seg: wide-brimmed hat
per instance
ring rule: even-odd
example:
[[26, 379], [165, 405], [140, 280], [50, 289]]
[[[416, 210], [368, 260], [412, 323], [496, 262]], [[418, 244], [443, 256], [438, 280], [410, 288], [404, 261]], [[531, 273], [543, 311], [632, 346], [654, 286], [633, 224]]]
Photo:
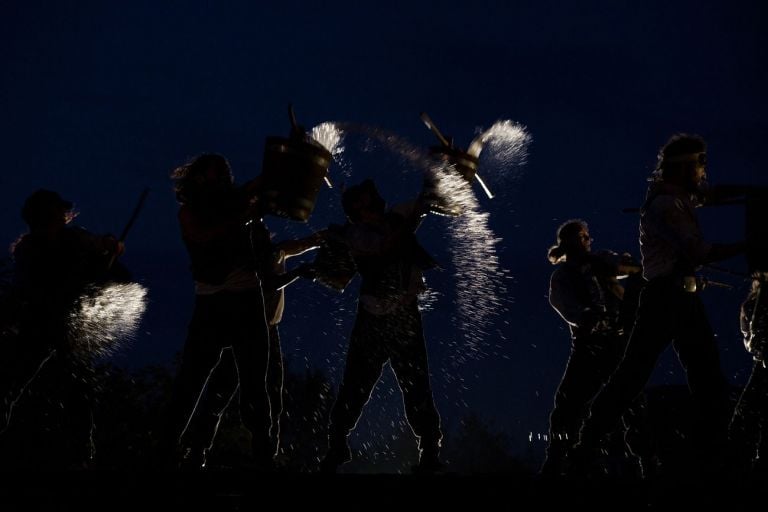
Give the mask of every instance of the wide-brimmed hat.
[[39, 189], [30, 195], [25, 201], [21, 211], [21, 215], [23, 219], [27, 224], [31, 224], [51, 210], [55, 208], [61, 208], [66, 211], [72, 210], [74, 206], [72, 202], [63, 199], [57, 192], [44, 189]]

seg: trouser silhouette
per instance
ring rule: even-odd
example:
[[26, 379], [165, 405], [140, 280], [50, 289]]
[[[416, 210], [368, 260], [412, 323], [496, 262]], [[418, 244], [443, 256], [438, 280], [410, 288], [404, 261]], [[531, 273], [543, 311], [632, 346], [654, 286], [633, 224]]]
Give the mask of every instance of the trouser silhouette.
[[419, 445], [422, 450], [438, 450], [441, 440], [440, 419], [433, 400], [428, 371], [427, 354], [420, 313], [416, 301], [401, 306], [391, 314], [376, 316], [359, 307], [350, 341], [343, 378], [336, 401], [331, 412], [329, 431], [329, 440], [332, 447], [346, 442], [346, 438], [356, 425], [361, 413], [382, 373], [385, 363], [390, 362], [403, 396], [406, 418], [414, 433], [419, 439]]
[[[222, 351], [220, 360], [209, 376], [205, 391], [201, 397], [184, 439], [183, 443], [199, 454], [203, 454], [212, 448], [221, 418], [227, 407], [239, 390], [238, 370], [232, 349], [226, 349]], [[271, 439], [276, 448], [279, 446], [280, 420], [283, 409], [283, 391], [284, 371], [278, 326], [273, 324], [269, 329], [269, 360], [266, 380], [270, 406], [271, 428]]]
[[698, 431], [692, 434], [705, 447], [698, 452], [713, 458], [723, 456], [726, 447], [729, 410], [726, 382], [721, 371], [717, 346], [702, 303], [697, 293], [686, 292], [679, 279], [667, 277], [651, 280], [642, 291], [635, 324], [623, 359], [615, 372], [593, 402], [590, 415], [582, 429], [580, 439], [584, 447], [597, 446], [603, 437], [616, 430], [620, 418], [643, 389], [656, 365], [657, 359], [671, 342], [686, 373], [689, 387], [700, 418]]
[[[0, 424], [0, 434], [7, 433], [3, 438], [3, 444], [13, 452], [34, 448], [37, 454], [28, 453], [29, 463], [49, 468], [80, 467], [92, 460], [95, 448], [93, 442], [93, 373], [88, 354], [74, 352], [67, 337], [66, 322], [51, 315], [44, 315], [31, 322], [24, 322], [18, 336], [9, 336], [3, 339], [3, 367], [0, 373], [0, 389], [3, 409]], [[25, 412], [32, 416], [43, 416], [36, 422], [23, 416]], [[24, 448], [26, 441], [35, 444]]]
[[762, 464], [765, 464], [765, 460], [768, 456], [768, 369], [763, 361], [756, 361], [749, 380], [742, 393], [734, 412], [729, 431], [730, 440], [739, 461], [744, 467], [749, 468], [756, 459]]
[[626, 345], [626, 339], [622, 336], [612, 333], [598, 333], [573, 338], [569, 359], [563, 376], [556, 393], [554, 406], [549, 419], [549, 444], [547, 450], [547, 464], [559, 464], [569, 449], [576, 444], [582, 423], [587, 415], [590, 403], [617, 367], [622, 358]]
[[266, 384], [267, 367], [269, 358], [269, 334], [264, 312], [264, 300], [260, 289], [239, 292], [220, 292], [210, 295], [197, 295], [187, 338], [171, 401], [166, 435], [174, 447], [178, 444], [192, 417], [209, 376], [218, 363], [225, 348], [231, 348], [240, 390], [240, 412], [243, 423], [251, 431], [254, 456], [262, 459], [269, 458], [275, 454], [270, 441], [271, 416]]

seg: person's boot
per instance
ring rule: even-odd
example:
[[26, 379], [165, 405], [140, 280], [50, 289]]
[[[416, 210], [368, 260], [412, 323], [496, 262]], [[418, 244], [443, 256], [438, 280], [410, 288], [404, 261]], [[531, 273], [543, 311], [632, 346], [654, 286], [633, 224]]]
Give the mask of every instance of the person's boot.
[[252, 468], [259, 472], [273, 472], [276, 468], [275, 460], [276, 452], [276, 446], [268, 434], [261, 436], [252, 436]]
[[347, 462], [351, 461], [352, 457], [351, 450], [346, 436], [338, 435], [331, 435], [329, 438], [329, 449], [320, 464], [320, 473], [336, 473], [339, 467]]
[[446, 467], [439, 457], [439, 443], [433, 443], [424, 446], [420, 451], [419, 463], [411, 469], [417, 474], [433, 474], [441, 471]]
[[654, 456], [638, 457], [640, 470], [640, 478], [647, 480], [652, 479], [656, 479], [660, 472], [660, 465], [658, 457]]
[[754, 474], [763, 476], [768, 475], [768, 456], [760, 456], [760, 453], [754, 460], [750, 468], [750, 472]]
[[547, 448], [544, 462], [538, 472], [538, 476], [548, 479], [562, 477], [566, 471], [566, 455], [570, 446], [565, 443], [563, 439], [555, 438], [555, 434], [550, 434], [551, 438], [550, 442]]
[[180, 453], [179, 446], [162, 437], [155, 450], [150, 453], [150, 463], [152, 467], [160, 469], [164, 471], [175, 471], [179, 469], [183, 454]]
[[206, 450], [187, 447], [184, 451], [179, 466], [179, 470], [194, 471], [199, 471], [205, 469], [206, 465]]
[[538, 472], [538, 476], [546, 479], [559, 478], [563, 476], [566, 471], [564, 463], [565, 459], [564, 454], [548, 454]]
[[567, 454], [568, 464], [565, 474], [568, 478], [577, 479], [597, 479], [607, 477], [608, 473], [604, 458], [604, 453], [599, 444], [586, 443], [582, 441], [575, 445]]

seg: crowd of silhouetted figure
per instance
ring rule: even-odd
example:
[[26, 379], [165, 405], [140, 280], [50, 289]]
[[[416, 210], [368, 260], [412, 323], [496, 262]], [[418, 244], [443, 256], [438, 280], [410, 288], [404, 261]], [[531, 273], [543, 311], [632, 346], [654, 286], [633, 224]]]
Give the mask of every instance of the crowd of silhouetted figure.
[[[181, 237], [188, 252], [196, 299], [178, 369], [152, 430], [158, 433], [147, 457], [161, 469], [205, 469], [223, 417], [234, 409], [250, 435], [243, 466], [258, 471], [276, 471], [284, 418], [285, 374], [279, 327], [284, 314], [286, 288], [300, 278], [343, 291], [359, 273], [359, 295], [343, 373], [333, 406], [327, 411], [327, 441], [313, 470], [332, 474], [354, 457], [348, 441], [387, 363], [391, 366], [403, 399], [405, 417], [419, 444], [413, 472], [430, 474], [446, 470], [441, 450], [443, 432], [432, 389], [418, 297], [426, 290], [423, 274], [437, 265], [415, 236], [420, 223], [431, 213], [445, 214], [450, 198], [441, 197], [433, 171], [424, 174], [424, 188], [410, 201], [389, 207], [371, 179], [346, 188], [340, 198], [346, 219], [301, 239], [274, 241], [264, 220], [269, 214], [303, 222], [311, 215], [321, 171], [330, 163], [330, 153], [306, 141], [298, 127], [289, 140], [270, 143], [299, 145], [309, 156], [305, 162], [286, 149], [274, 154], [290, 155], [247, 183], [236, 184], [228, 160], [219, 154], [201, 154], [172, 171]], [[550, 279], [549, 302], [571, 330], [571, 351], [550, 415], [546, 458], [538, 473], [547, 478], [615, 476], [648, 477], [664, 472], [659, 455], [660, 440], [651, 433], [648, 402], [643, 391], [660, 355], [671, 343], [686, 373], [691, 400], [690, 453], [702, 474], [765, 472], [768, 455], [768, 371], [765, 360], [768, 300], [761, 291], [768, 275], [768, 230], [755, 220], [768, 212], [765, 188], [708, 185], [706, 179], [706, 144], [700, 137], [677, 133], [661, 149], [639, 217], [639, 249], [593, 251], [588, 222], [576, 218], [560, 225], [547, 257], [556, 267]], [[0, 377], [0, 466], [19, 432], [11, 427], [24, 419], [24, 402], [35, 396], [47, 404], [34, 423], [56, 433], [55, 442], [44, 446], [51, 455], [50, 467], [87, 470], [98, 458], [94, 412], [98, 399], [95, 343], [104, 343], [73, 326], [74, 312], [104, 288], [133, 279], [119, 258], [125, 250], [125, 237], [99, 236], [73, 225], [74, 204], [53, 191], [41, 189], [28, 196], [20, 214], [29, 228], [11, 247], [13, 266], [3, 287]], [[717, 344], [700, 296], [707, 283], [696, 274], [702, 266], [746, 253], [752, 286], [741, 307], [740, 323], [746, 349], [755, 360], [751, 376], [735, 407], [721, 369]], [[699, 226], [695, 208], [739, 198], [747, 204], [748, 233], [744, 242], [725, 244], [707, 242]], [[310, 259], [290, 268], [287, 261], [312, 251]], [[307, 168], [314, 172], [305, 183], [298, 172]]]

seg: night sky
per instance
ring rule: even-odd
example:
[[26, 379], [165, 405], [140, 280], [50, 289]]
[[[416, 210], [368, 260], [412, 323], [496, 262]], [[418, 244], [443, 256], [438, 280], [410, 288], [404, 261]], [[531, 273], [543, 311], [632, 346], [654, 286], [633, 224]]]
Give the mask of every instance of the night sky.
[[[509, 272], [507, 310], [496, 316], [484, 343], [487, 356], [456, 367], [450, 365], [449, 341], [460, 336], [450, 320], [456, 316], [452, 293], [455, 276], [442, 218], [428, 219], [421, 234], [425, 245], [447, 268], [426, 277], [442, 295], [424, 318], [437, 405], [449, 430], [471, 410], [514, 438], [524, 451], [529, 432], [542, 432], [570, 346], [566, 327], [546, 301], [550, 266], [545, 257], [560, 222], [577, 216], [589, 221], [595, 247], [639, 253], [636, 215], [621, 213], [622, 208], [640, 206], [658, 148], [675, 132], [699, 133], [708, 140], [711, 183], [768, 183], [764, 154], [768, 131], [768, 9], [760, 2], [616, 2], [469, 2], [414, 5], [410, 2], [318, 6], [297, 2], [92, 2], [0, 2], [0, 148], [4, 161], [0, 184], [0, 245], [7, 247], [25, 228], [18, 213], [25, 197], [39, 186], [57, 190], [81, 210], [77, 223], [96, 233], [119, 233], [143, 187], [152, 188], [146, 207], [128, 238], [124, 261], [150, 292], [150, 305], [139, 337], [112, 362], [122, 366], [169, 365], [183, 343], [194, 297], [187, 256], [179, 235], [169, 171], [199, 152], [219, 152], [230, 158], [236, 178], [243, 181], [259, 174], [266, 135], [288, 135], [287, 105], [293, 102], [300, 122], [309, 127], [325, 121], [349, 121], [385, 128], [421, 147], [436, 144], [417, 116], [426, 110], [443, 131], [465, 147], [478, 130], [506, 118], [525, 125], [532, 137], [527, 165], [503, 170], [481, 161], [480, 171], [494, 185], [495, 200], [476, 194], [498, 238], [501, 266]], [[339, 295], [307, 282], [290, 287], [281, 336], [291, 369], [320, 368], [337, 384], [354, 315], [355, 288]], [[331, 179], [353, 183], [372, 175], [392, 203], [417, 193], [418, 181], [388, 152], [349, 140], [344, 166], [333, 164]], [[717, 333], [725, 371], [732, 384], [742, 385], [750, 369], [738, 332], [737, 314], [747, 283], [726, 275], [709, 275], [737, 286], [733, 291], [714, 289], [704, 294]], [[364, 415], [359, 442], [378, 441], [372, 432], [401, 431], [399, 406], [388, 375]], [[307, 225], [267, 218], [277, 240], [303, 235], [342, 219], [336, 190], [322, 190], [315, 214]], [[735, 241], [743, 238], [743, 207], [733, 206], [699, 211], [705, 233], [712, 241]], [[651, 380], [657, 385], [685, 382], [678, 364], [668, 352]], [[744, 272], [743, 257], [726, 264]]]

